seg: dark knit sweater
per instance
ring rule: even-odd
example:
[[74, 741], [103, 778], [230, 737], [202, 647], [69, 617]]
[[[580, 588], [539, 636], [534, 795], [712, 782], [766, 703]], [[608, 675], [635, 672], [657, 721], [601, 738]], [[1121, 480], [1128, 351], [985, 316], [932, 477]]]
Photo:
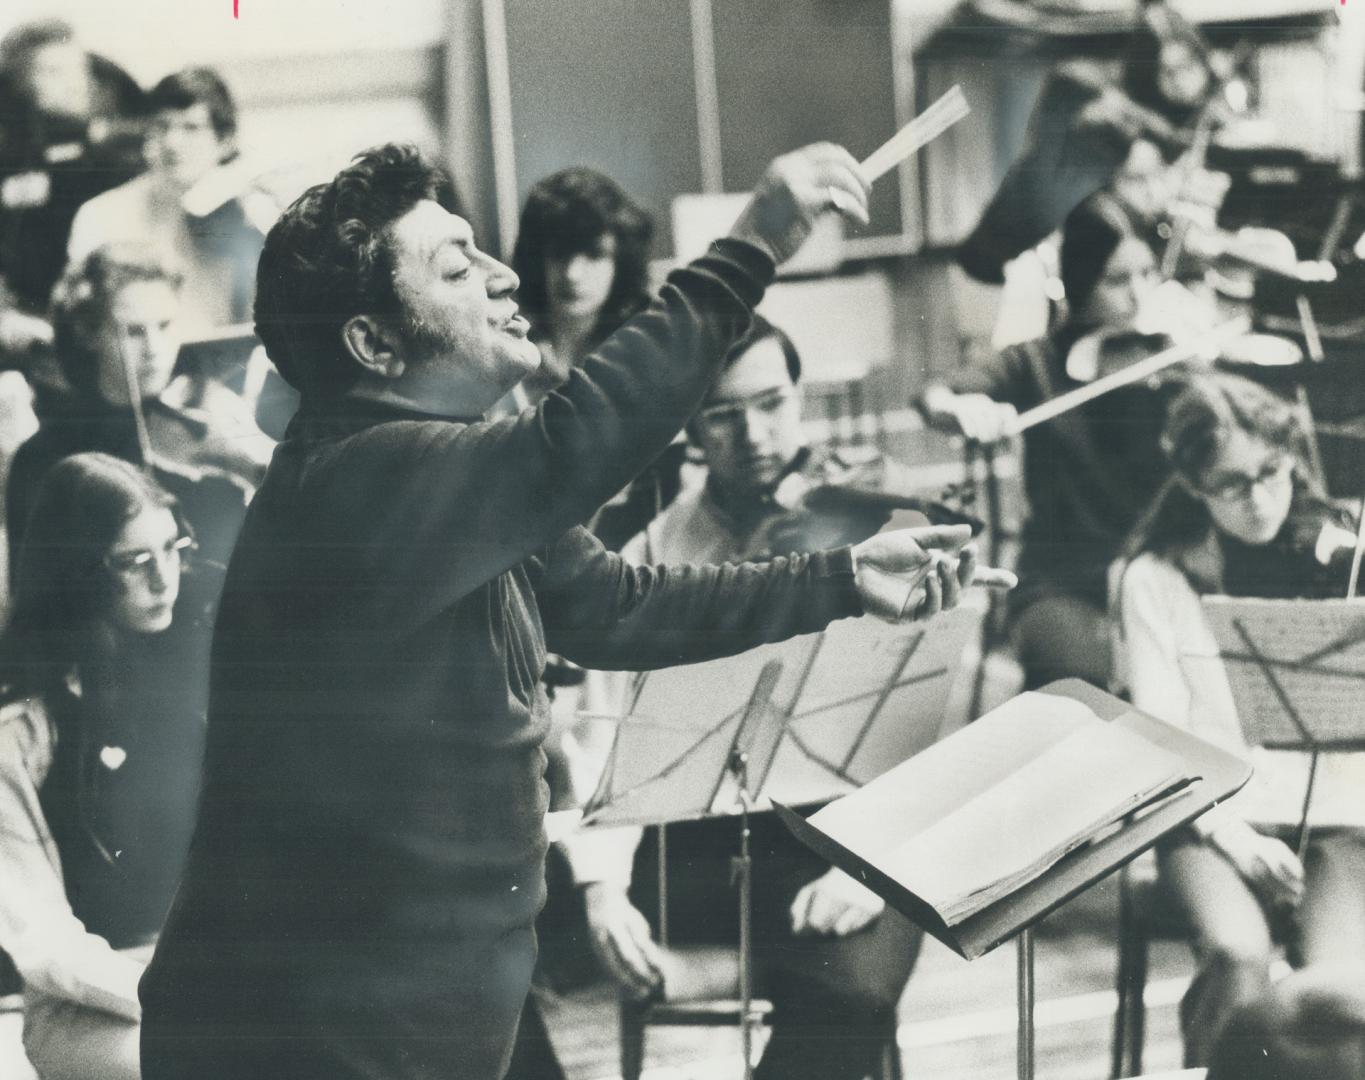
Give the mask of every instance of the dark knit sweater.
[[603, 549], [579, 524], [659, 452], [699, 402], [729, 345], [743, 332], [773, 268], [755, 248], [726, 242], [670, 277], [657, 303], [622, 329], [534, 411], [496, 422], [455, 423], [353, 402], [301, 411], [256, 497], [230, 568], [216, 635], [203, 802], [185, 879], [142, 989], [144, 1077], [434, 1078], [500, 1077], [534, 962], [533, 920], [543, 901], [546, 701], [539, 685], [547, 648], [591, 667], [640, 669], [699, 660], [812, 630], [859, 609], [847, 550], [744, 567], [634, 569]]
[[173, 897], [190, 840], [204, 745], [210, 631], [221, 574], [208, 567], [183, 577], [172, 628], [160, 634], [125, 634], [107, 655], [77, 668], [79, 697], [66, 687], [43, 694], [57, 732], [54, 761], [40, 791], [43, 812], [59, 850], [64, 883], [73, 912], [91, 933], [98, 934], [120, 949], [155, 941]]
[[[1141, 512], [1150, 504], [1168, 471], [1158, 447], [1163, 396], [1143, 384], [1119, 389], [1024, 434], [1024, 485], [1029, 511], [1022, 530], [1019, 564], [1021, 586], [1010, 594], [1010, 608], [1019, 612], [1043, 595], [1058, 592], [1083, 599], [1103, 610], [1107, 602], [1106, 573]], [[1065, 333], [1007, 347], [989, 361], [959, 371], [949, 384], [956, 393], [982, 393], [1024, 411], [1080, 386], [1065, 373], [1066, 354], [1076, 337]]]

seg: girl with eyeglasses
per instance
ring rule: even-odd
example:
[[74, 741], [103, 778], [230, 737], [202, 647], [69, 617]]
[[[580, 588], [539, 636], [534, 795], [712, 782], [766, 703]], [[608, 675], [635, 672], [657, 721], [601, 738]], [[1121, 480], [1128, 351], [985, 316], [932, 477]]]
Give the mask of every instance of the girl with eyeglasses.
[[1199, 970], [1181, 1008], [1187, 1066], [1204, 1066], [1225, 1024], [1236, 1007], [1257, 997], [1267, 985], [1273, 937], [1287, 937], [1291, 959], [1303, 965], [1343, 964], [1365, 971], [1365, 753], [1323, 754], [1314, 791], [1311, 840], [1303, 861], [1290, 846], [1302, 812], [1310, 764], [1306, 752], [1251, 749], [1245, 740], [1214, 639], [1199, 603], [1202, 594], [1288, 598], [1344, 597], [1354, 539], [1349, 520], [1326, 496], [1306, 464], [1306, 440], [1293, 407], [1252, 382], [1230, 375], [1204, 375], [1191, 379], [1169, 406], [1161, 444], [1174, 476], [1137, 531], [1116, 574], [1122, 656], [1133, 703], [1140, 709], [1250, 758], [1256, 771], [1246, 788], [1157, 849], [1159, 876], [1192, 927]]
[[109, 455], [91, 453], [69, 457], [52, 468], [40, 486], [18, 550], [15, 607], [0, 644], [0, 915], [0, 947], [9, 953], [25, 984], [24, 1046], [43, 1080], [134, 1080], [139, 1074], [139, 1003], [136, 988], [175, 889], [194, 822], [204, 737], [213, 574], [189, 571], [193, 544], [174, 499], [135, 467]]

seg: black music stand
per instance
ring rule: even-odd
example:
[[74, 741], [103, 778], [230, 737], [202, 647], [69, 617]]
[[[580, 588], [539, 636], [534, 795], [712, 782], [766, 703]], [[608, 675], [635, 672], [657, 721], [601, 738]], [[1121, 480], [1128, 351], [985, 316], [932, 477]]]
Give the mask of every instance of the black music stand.
[[982, 910], [950, 926], [932, 906], [870, 860], [852, 851], [851, 846], [795, 811], [779, 806], [777, 811], [796, 836], [828, 861], [863, 882], [894, 908], [966, 960], [976, 959], [1012, 937], [1018, 943], [1017, 994], [1019, 1016], [1018, 1077], [1029, 1080], [1034, 1077], [1034, 956], [1032, 927], [1053, 910], [1242, 787], [1250, 777], [1250, 768], [1238, 757], [1138, 711], [1120, 700], [1078, 679], [1068, 679], [1046, 685], [1040, 693], [1073, 699], [1089, 707], [1102, 720], [1120, 724], [1180, 758], [1193, 781], [1177, 795], [1127, 819], [1121, 827], [1068, 854], [1044, 873]]
[[1201, 600], [1216, 641], [1247, 742], [1272, 749], [1301, 750], [1310, 753], [1310, 765], [1298, 834], [1299, 855], [1305, 852], [1310, 831], [1309, 819], [1321, 753], [1365, 750], [1365, 716], [1360, 707], [1365, 688], [1365, 600], [1278, 600], [1208, 596]]
[[751, 938], [752, 890], [749, 813], [776, 801], [807, 805], [851, 792], [936, 739], [953, 676], [976, 619], [971, 610], [956, 609], [925, 623], [891, 626], [868, 619], [842, 620], [819, 634], [807, 635], [724, 659], [642, 674], [622, 716], [592, 718], [620, 721], [598, 788], [583, 809], [582, 826], [658, 825], [711, 816], [739, 816], [739, 850], [732, 863], [739, 904], [740, 1015], [746, 1078], [751, 1075], [753, 1034]]

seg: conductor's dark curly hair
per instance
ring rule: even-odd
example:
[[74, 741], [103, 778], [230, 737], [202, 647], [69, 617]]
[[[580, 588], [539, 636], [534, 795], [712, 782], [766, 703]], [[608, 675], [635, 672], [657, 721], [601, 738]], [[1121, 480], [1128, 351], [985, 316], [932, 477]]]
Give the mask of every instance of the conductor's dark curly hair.
[[612, 287], [592, 334], [593, 345], [649, 303], [647, 261], [654, 226], [650, 217], [610, 178], [590, 168], [576, 167], [559, 171], [537, 182], [526, 195], [511, 265], [521, 281], [517, 298], [536, 335], [544, 333], [549, 314], [546, 275], [546, 260], [569, 258], [578, 254], [597, 254], [603, 237], [609, 234], [615, 241], [615, 269]]
[[443, 171], [425, 161], [414, 146], [388, 143], [362, 152], [331, 181], [308, 189], [283, 213], [267, 235], [258, 266], [255, 318], [256, 330], [268, 354], [284, 378], [305, 397], [336, 396], [352, 386], [362, 371], [342, 348], [342, 327], [356, 315], [397, 315], [400, 305], [394, 286], [391, 226], [422, 200], [433, 200], [451, 213], [463, 213], [454, 185]]

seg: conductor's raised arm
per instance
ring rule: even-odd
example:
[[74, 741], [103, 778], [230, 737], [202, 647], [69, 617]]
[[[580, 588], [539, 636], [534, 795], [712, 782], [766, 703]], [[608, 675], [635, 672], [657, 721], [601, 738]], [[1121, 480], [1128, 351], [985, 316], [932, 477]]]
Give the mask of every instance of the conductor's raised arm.
[[[776, 265], [798, 249], [821, 214], [834, 211], [866, 221], [867, 187], [851, 154], [832, 144], [815, 144], [778, 158], [768, 167], [729, 235], [694, 262], [673, 272], [650, 307], [620, 328], [535, 409], [498, 421], [433, 425], [406, 443], [407, 457], [389, 466], [412, 477], [423, 497], [378, 520], [362, 508], [338, 530], [347, 537], [374, 535], [370, 548], [380, 560], [395, 546], [462, 551], [457, 561], [433, 555], [414, 591], [389, 590], [383, 601], [409, 618], [427, 617], [490, 576], [516, 565], [588, 517], [662, 451], [701, 402], [729, 348], [746, 330]], [[516, 275], [475, 247], [463, 221], [451, 226], [433, 213], [433, 228], [454, 228], [453, 238], [463, 249], [458, 270], [467, 262], [481, 276], [493, 317], [495, 344], [510, 361], [481, 388], [466, 378], [458, 394], [464, 417], [491, 406], [533, 363], [515, 309]], [[396, 379], [368, 381], [373, 393], [390, 398], [416, 376], [399, 369]], [[366, 370], [381, 377], [396, 368], [375, 363]], [[352, 349], [363, 354], [368, 338], [356, 338]], [[356, 444], [368, 462], [374, 446]]]

